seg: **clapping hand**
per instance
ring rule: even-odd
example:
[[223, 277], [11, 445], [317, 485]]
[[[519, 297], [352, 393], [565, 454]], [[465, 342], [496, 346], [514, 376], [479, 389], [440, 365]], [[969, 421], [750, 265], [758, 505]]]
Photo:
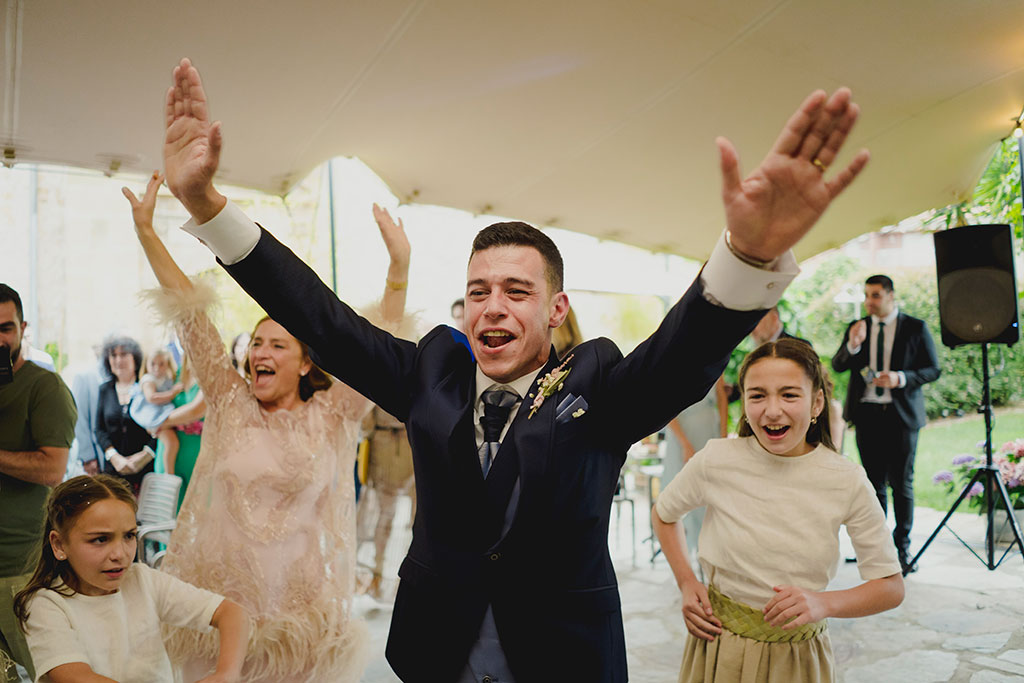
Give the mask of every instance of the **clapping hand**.
[[119, 474], [127, 475], [132, 473], [131, 467], [128, 459], [123, 456], [119, 453], [112, 453], [107, 456], [107, 460], [115, 469]]
[[411, 247], [405, 232], [403, 223], [400, 218], [396, 223], [387, 210], [374, 203], [373, 208], [373, 214], [392, 262], [400, 266], [407, 267], [410, 260]]
[[151, 452], [145, 448], [127, 457], [117, 454], [112, 454], [107, 460], [114, 465], [116, 471], [120, 474], [126, 476], [138, 473], [147, 465], [152, 458]]
[[900, 384], [899, 373], [895, 371], [881, 371], [876, 374], [872, 381], [873, 386], [892, 389], [894, 388], [898, 388]]
[[810, 229], [831, 203], [854, 179], [867, 163], [869, 156], [867, 150], [861, 150], [847, 166], [828, 180], [825, 173], [836, 158], [859, 114], [859, 107], [853, 103], [849, 89], [841, 88], [828, 98], [823, 90], [811, 94], [789, 120], [766, 157], [748, 177], [741, 179], [737, 151], [726, 138], [716, 139], [720, 152], [723, 201], [732, 244], [737, 251], [757, 260], [772, 261], [794, 246]]
[[848, 341], [850, 347], [854, 348], [858, 348], [863, 344], [867, 337], [867, 326], [865, 320], [862, 319], [857, 321], [851, 326]]
[[772, 589], [777, 593], [763, 608], [764, 619], [769, 625], [782, 628], [786, 630], [793, 629], [806, 624], [820, 621], [828, 616], [825, 603], [820, 593], [793, 586], [776, 586]]

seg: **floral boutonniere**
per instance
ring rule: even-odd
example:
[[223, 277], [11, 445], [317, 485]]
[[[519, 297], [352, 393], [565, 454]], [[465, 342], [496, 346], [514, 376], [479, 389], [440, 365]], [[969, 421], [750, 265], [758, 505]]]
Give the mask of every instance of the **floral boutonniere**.
[[528, 419], [532, 418], [535, 413], [543, 404], [545, 399], [553, 394], [562, 388], [564, 381], [572, 369], [566, 366], [574, 355], [570, 355], [558, 366], [546, 374], [538, 380], [538, 388], [536, 396], [532, 404]]

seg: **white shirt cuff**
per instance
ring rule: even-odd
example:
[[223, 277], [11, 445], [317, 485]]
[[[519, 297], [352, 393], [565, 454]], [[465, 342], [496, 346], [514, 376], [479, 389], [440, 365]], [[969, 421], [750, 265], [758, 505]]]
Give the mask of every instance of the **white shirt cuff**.
[[854, 347], [847, 343], [847, 351], [851, 356], [856, 355], [862, 350], [860, 345]]
[[198, 224], [191, 218], [181, 229], [196, 237], [214, 253], [220, 261], [226, 265], [232, 265], [244, 259], [254, 249], [260, 238], [260, 228], [229, 199], [224, 208], [213, 218], [203, 224]]
[[899, 379], [898, 388], [904, 388], [906, 385], [906, 379], [904, 371], [896, 371]]
[[777, 259], [772, 270], [757, 268], [741, 261], [726, 246], [723, 232], [701, 273], [706, 298], [726, 308], [743, 311], [771, 308], [777, 304], [786, 288], [800, 271], [792, 251], [788, 251]]

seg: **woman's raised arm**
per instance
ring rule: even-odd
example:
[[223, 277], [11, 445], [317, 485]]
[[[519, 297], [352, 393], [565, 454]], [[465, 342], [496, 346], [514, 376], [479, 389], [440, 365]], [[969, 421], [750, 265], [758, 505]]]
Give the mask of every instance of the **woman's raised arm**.
[[195, 366], [197, 379], [207, 399], [215, 402], [216, 398], [223, 395], [229, 387], [242, 381], [232, 367], [222, 340], [205, 311], [215, 299], [211, 290], [204, 286], [197, 287], [180, 268], [168, 251], [152, 226], [158, 189], [163, 181], [163, 175], [154, 170], [141, 201], [127, 186], [121, 189], [131, 205], [136, 233], [152, 270], [163, 290], [150, 296], [151, 300], [164, 319], [174, 323], [182, 343]]
[[187, 291], [193, 289], [193, 284], [173, 259], [153, 228], [153, 217], [158, 189], [163, 182], [163, 175], [158, 171], [154, 171], [149, 180], [146, 191], [141, 200], [127, 187], [122, 187], [122, 192], [131, 204], [136, 233], [152, 269], [160, 284], [163, 288]]
[[403, 318], [406, 300], [411, 249], [400, 218], [396, 224], [386, 209], [374, 203], [373, 214], [389, 254], [390, 260], [385, 289], [382, 299], [382, 312], [385, 323], [395, 323]]

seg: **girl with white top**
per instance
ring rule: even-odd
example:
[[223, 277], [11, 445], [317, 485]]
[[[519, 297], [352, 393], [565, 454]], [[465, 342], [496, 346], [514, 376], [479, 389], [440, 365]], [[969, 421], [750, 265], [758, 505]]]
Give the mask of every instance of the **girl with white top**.
[[[809, 345], [801, 341], [782, 339], [764, 344], [747, 356], [738, 374], [744, 409], [738, 439], [710, 440], [660, 494], [652, 514], [655, 529], [683, 596], [683, 614], [688, 633], [679, 682], [716, 681], [815, 683], [836, 680], [826, 617], [861, 617], [894, 608], [902, 602], [904, 589], [900, 566], [881, 509], [862, 468], [834, 451], [830, 433], [828, 390], [819, 359]], [[839, 563], [838, 530], [845, 525], [855, 548], [863, 584], [846, 590], [826, 591]], [[676, 523], [687, 511], [706, 504], [707, 513], [699, 540], [699, 559], [709, 586], [699, 583], [687, 559], [682, 525]]]
[[75, 477], [57, 486], [49, 497], [40, 561], [26, 588], [15, 597], [14, 612], [25, 630], [38, 681], [88, 683], [170, 683], [174, 678], [161, 635], [161, 624], [204, 630], [219, 630], [219, 655], [215, 672], [203, 679], [204, 683], [225, 683], [239, 680], [249, 631], [249, 619], [240, 605], [134, 561], [137, 546], [135, 497], [123, 480], [104, 474]]

